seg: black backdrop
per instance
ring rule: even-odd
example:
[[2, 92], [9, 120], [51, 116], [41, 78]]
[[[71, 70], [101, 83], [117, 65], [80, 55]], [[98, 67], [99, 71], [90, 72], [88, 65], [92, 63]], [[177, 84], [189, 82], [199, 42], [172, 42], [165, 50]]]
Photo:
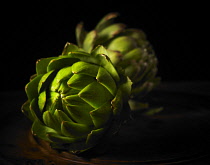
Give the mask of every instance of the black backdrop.
[[56, 56], [60, 54], [66, 41], [75, 43], [75, 34], [74, 30], [77, 23], [83, 21], [87, 30], [91, 30], [100, 19], [106, 14], [110, 12], [119, 12], [120, 16], [116, 21], [125, 23], [130, 27], [139, 28], [145, 31], [156, 52], [159, 62], [159, 70], [158, 74], [161, 76], [163, 81], [203, 81], [208, 80], [209, 74], [208, 44], [209, 40], [207, 36], [208, 13], [207, 4], [202, 4], [197, 1], [183, 4], [183, 1], [155, 1], [147, 0], [115, 2], [103, 1], [94, 1], [91, 3], [88, 1], [69, 1], [63, 2], [49, 1], [49, 3], [39, 3], [31, 1], [28, 3], [25, 2], [21, 4], [20, 2], [14, 3], [6, 3], [1, 6], [1, 37], [2, 43], [1, 56], [1, 69], [0, 67], [1, 83], [4, 87], [0, 90], [22, 90], [29, 79], [30, 75], [35, 74], [35, 64], [36, 60], [43, 57]]

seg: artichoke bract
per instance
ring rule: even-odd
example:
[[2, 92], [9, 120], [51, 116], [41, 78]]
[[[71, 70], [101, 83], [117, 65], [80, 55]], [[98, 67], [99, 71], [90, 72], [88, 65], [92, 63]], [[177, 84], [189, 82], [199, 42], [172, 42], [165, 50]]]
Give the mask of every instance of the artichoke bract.
[[133, 83], [132, 90], [132, 96], [140, 98], [144, 96], [155, 87], [156, 87], [160, 80], [160, 78], [156, 77], [157, 71], [157, 65], [158, 61], [156, 57], [155, 53], [144, 32], [138, 29], [126, 28], [126, 25], [121, 23], [113, 23], [113, 20], [119, 15], [116, 13], [109, 13], [103, 18], [99, 22], [94, 29], [88, 32], [84, 28], [83, 23], [79, 23], [76, 28], [76, 36], [78, 45], [86, 51], [90, 52], [98, 45], [103, 45], [107, 49], [108, 55], [115, 66], [119, 66], [123, 68], [127, 76], [131, 79]]
[[23, 113], [33, 122], [32, 127], [32, 133], [42, 139], [49, 142], [54, 149], [64, 150], [75, 153], [82, 152], [93, 147], [110, 136], [110, 137], [117, 132], [121, 124], [129, 115], [129, 107], [127, 103], [131, 89], [131, 82], [128, 77], [124, 76], [123, 71], [114, 67], [106, 53], [104, 46], [99, 46], [89, 53], [83, 51], [73, 44], [67, 43], [61, 55], [56, 57], [43, 58], [37, 61], [36, 66], [36, 74], [32, 76], [30, 81], [25, 88], [28, 99], [22, 107]]

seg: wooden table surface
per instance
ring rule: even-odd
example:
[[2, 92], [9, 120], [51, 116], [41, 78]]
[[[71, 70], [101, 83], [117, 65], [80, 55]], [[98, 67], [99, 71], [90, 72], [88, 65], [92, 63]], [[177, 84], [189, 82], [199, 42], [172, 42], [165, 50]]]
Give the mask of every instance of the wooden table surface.
[[152, 116], [148, 116], [144, 115], [139, 111], [132, 112], [132, 120], [128, 121], [122, 128], [117, 136], [112, 139], [106, 152], [102, 154], [93, 154], [79, 156], [63, 152], [59, 153], [50, 149], [48, 145], [33, 137], [30, 132], [31, 123], [25, 117], [21, 112], [20, 108], [22, 104], [26, 99], [24, 91], [9, 91], [0, 93], [1, 104], [0, 127], [1, 132], [0, 141], [0, 165], [7, 165], [75, 165], [83, 164], [94, 165], [103, 165], [107, 164], [113, 165], [124, 164], [122, 165], [143, 164], [175, 164], [198, 165], [210, 165], [210, 82], [167, 82], [160, 85], [156, 90], [152, 92], [148, 100], [151, 106], [163, 106], [164, 110], [157, 114]]

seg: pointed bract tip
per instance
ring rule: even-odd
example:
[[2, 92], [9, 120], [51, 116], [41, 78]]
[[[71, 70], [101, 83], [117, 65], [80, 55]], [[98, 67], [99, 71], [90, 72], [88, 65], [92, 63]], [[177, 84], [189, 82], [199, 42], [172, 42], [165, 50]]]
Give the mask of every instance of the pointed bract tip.
[[105, 16], [106, 21], [107, 20], [118, 17], [119, 15], [119, 13], [117, 12], [112, 12], [108, 14]]

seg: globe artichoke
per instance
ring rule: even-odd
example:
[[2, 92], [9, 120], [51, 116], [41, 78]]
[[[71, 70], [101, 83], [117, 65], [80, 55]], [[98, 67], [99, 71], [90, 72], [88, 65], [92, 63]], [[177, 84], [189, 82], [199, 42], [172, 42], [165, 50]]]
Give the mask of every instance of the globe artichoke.
[[25, 88], [28, 99], [23, 105], [22, 108], [23, 113], [33, 122], [32, 127], [32, 133], [42, 139], [49, 142], [54, 149], [64, 150], [75, 153], [82, 152], [91, 148], [107, 139], [117, 132], [121, 124], [129, 115], [129, 107], [127, 101], [129, 97], [131, 89], [131, 81], [124, 75], [123, 71], [114, 67], [106, 53], [106, 49], [102, 46], [97, 47], [89, 53], [83, 51], [74, 44], [67, 43], [61, 55], [56, 57], [43, 58], [37, 61], [36, 66], [36, 74], [32, 76], [30, 81]]
[[98, 45], [103, 45], [108, 50], [108, 55], [115, 66], [119, 66], [125, 69], [125, 73], [131, 79], [133, 83], [132, 90], [132, 97], [142, 97], [146, 95], [150, 91], [159, 83], [160, 79], [156, 77], [157, 71], [157, 59], [151, 45], [147, 39], [145, 33], [138, 29], [127, 29], [125, 24], [119, 23], [113, 23], [113, 20], [119, 15], [116, 13], [111, 13], [102, 18], [99, 22], [94, 29], [88, 32], [84, 28], [83, 23], [79, 23], [76, 28], [76, 36], [78, 45], [86, 51], [90, 52]]

